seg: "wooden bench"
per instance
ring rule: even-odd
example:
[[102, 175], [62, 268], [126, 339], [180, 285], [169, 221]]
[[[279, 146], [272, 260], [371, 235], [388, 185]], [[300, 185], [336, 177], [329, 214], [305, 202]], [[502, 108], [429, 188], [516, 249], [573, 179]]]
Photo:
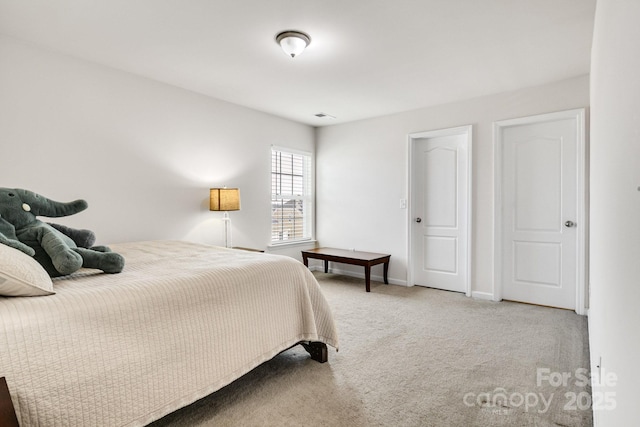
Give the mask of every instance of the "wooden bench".
[[308, 258], [324, 260], [324, 273], [328, 272], [328, 261], [361, 266], [365, 267], [365, 276], [366, 292], [370, 292], [370, 271], [372, 266], [379, 264], [384, 264], [384, 283], [388, 285], [388, 266], [391, 255], [358, 251], [354, 251], [332, 248], [318, 248], [314, 249], [302, 251], [304, 265], [308, 267]]

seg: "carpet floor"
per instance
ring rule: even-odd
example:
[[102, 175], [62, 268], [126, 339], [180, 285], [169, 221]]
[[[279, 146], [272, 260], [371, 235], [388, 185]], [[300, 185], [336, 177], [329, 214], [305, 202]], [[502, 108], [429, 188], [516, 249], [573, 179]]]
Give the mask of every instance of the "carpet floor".
[[329, 363], [322, 364], [312, 361], [301, 346], [294, 347], [262, 365], [223, 389], [157, 421], [152, 426], [480, 426], [591, 426], [587, 319], [571, 311], [503, 301], [499, 303], [470, 299], [461, 294], [419, 287], [403, 287], [372, 282], [371, 293], [365, 293], [363, 280], [315, 272], [316, 276], [335, 315], [340, 341], [339, 353], [329, 347]]

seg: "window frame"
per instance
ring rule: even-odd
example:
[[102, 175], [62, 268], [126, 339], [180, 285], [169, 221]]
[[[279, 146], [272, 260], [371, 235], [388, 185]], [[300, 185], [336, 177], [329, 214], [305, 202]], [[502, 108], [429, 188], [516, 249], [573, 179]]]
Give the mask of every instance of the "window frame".
[[[315, 160], [313, 152], [281, 146], [272, 145], [270, 150], [271, 178], [271, 229], [270, 246], [275, 246], [292, 245], [306, 243], [315, 240]], [[308, 191], [309, 194], [296, 195], [290, 194], [274, 194], [274, 173], [279, 173], [274, 171], [274, 152], [290, 155], [299, 156], [303, 156], [308, 159], [303, 161], [303, 181], [304, 191]], [[299, 200], [303, 201], [303, 236], [298, 238], [274, 240], [274, 222], [276, 219], [274, 216], [274, 201], [278, 199]]]

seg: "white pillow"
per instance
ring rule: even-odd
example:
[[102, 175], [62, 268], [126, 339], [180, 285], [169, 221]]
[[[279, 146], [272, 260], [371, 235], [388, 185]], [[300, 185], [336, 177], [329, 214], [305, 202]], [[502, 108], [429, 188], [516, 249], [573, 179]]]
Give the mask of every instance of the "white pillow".
[[12, 248], [4, 244], [0, 244], [0, 296], [38, 296], [55, 294], [51, 278], [41, 265], [36, 260], [17, 249]]

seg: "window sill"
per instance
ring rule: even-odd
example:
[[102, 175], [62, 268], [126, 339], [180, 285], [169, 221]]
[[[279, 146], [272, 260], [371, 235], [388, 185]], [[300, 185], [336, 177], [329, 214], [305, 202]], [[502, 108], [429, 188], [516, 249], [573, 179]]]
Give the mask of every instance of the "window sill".
[[315, 246], [317, 244], [317, 240], [313, 239], [308, 239], [310, 240], [300, 240], [289, 242], [273, 243], [267, 246], [268, 249], [274, 249], [290, 247], [301, 246], [307, 246], [311, 245]]

